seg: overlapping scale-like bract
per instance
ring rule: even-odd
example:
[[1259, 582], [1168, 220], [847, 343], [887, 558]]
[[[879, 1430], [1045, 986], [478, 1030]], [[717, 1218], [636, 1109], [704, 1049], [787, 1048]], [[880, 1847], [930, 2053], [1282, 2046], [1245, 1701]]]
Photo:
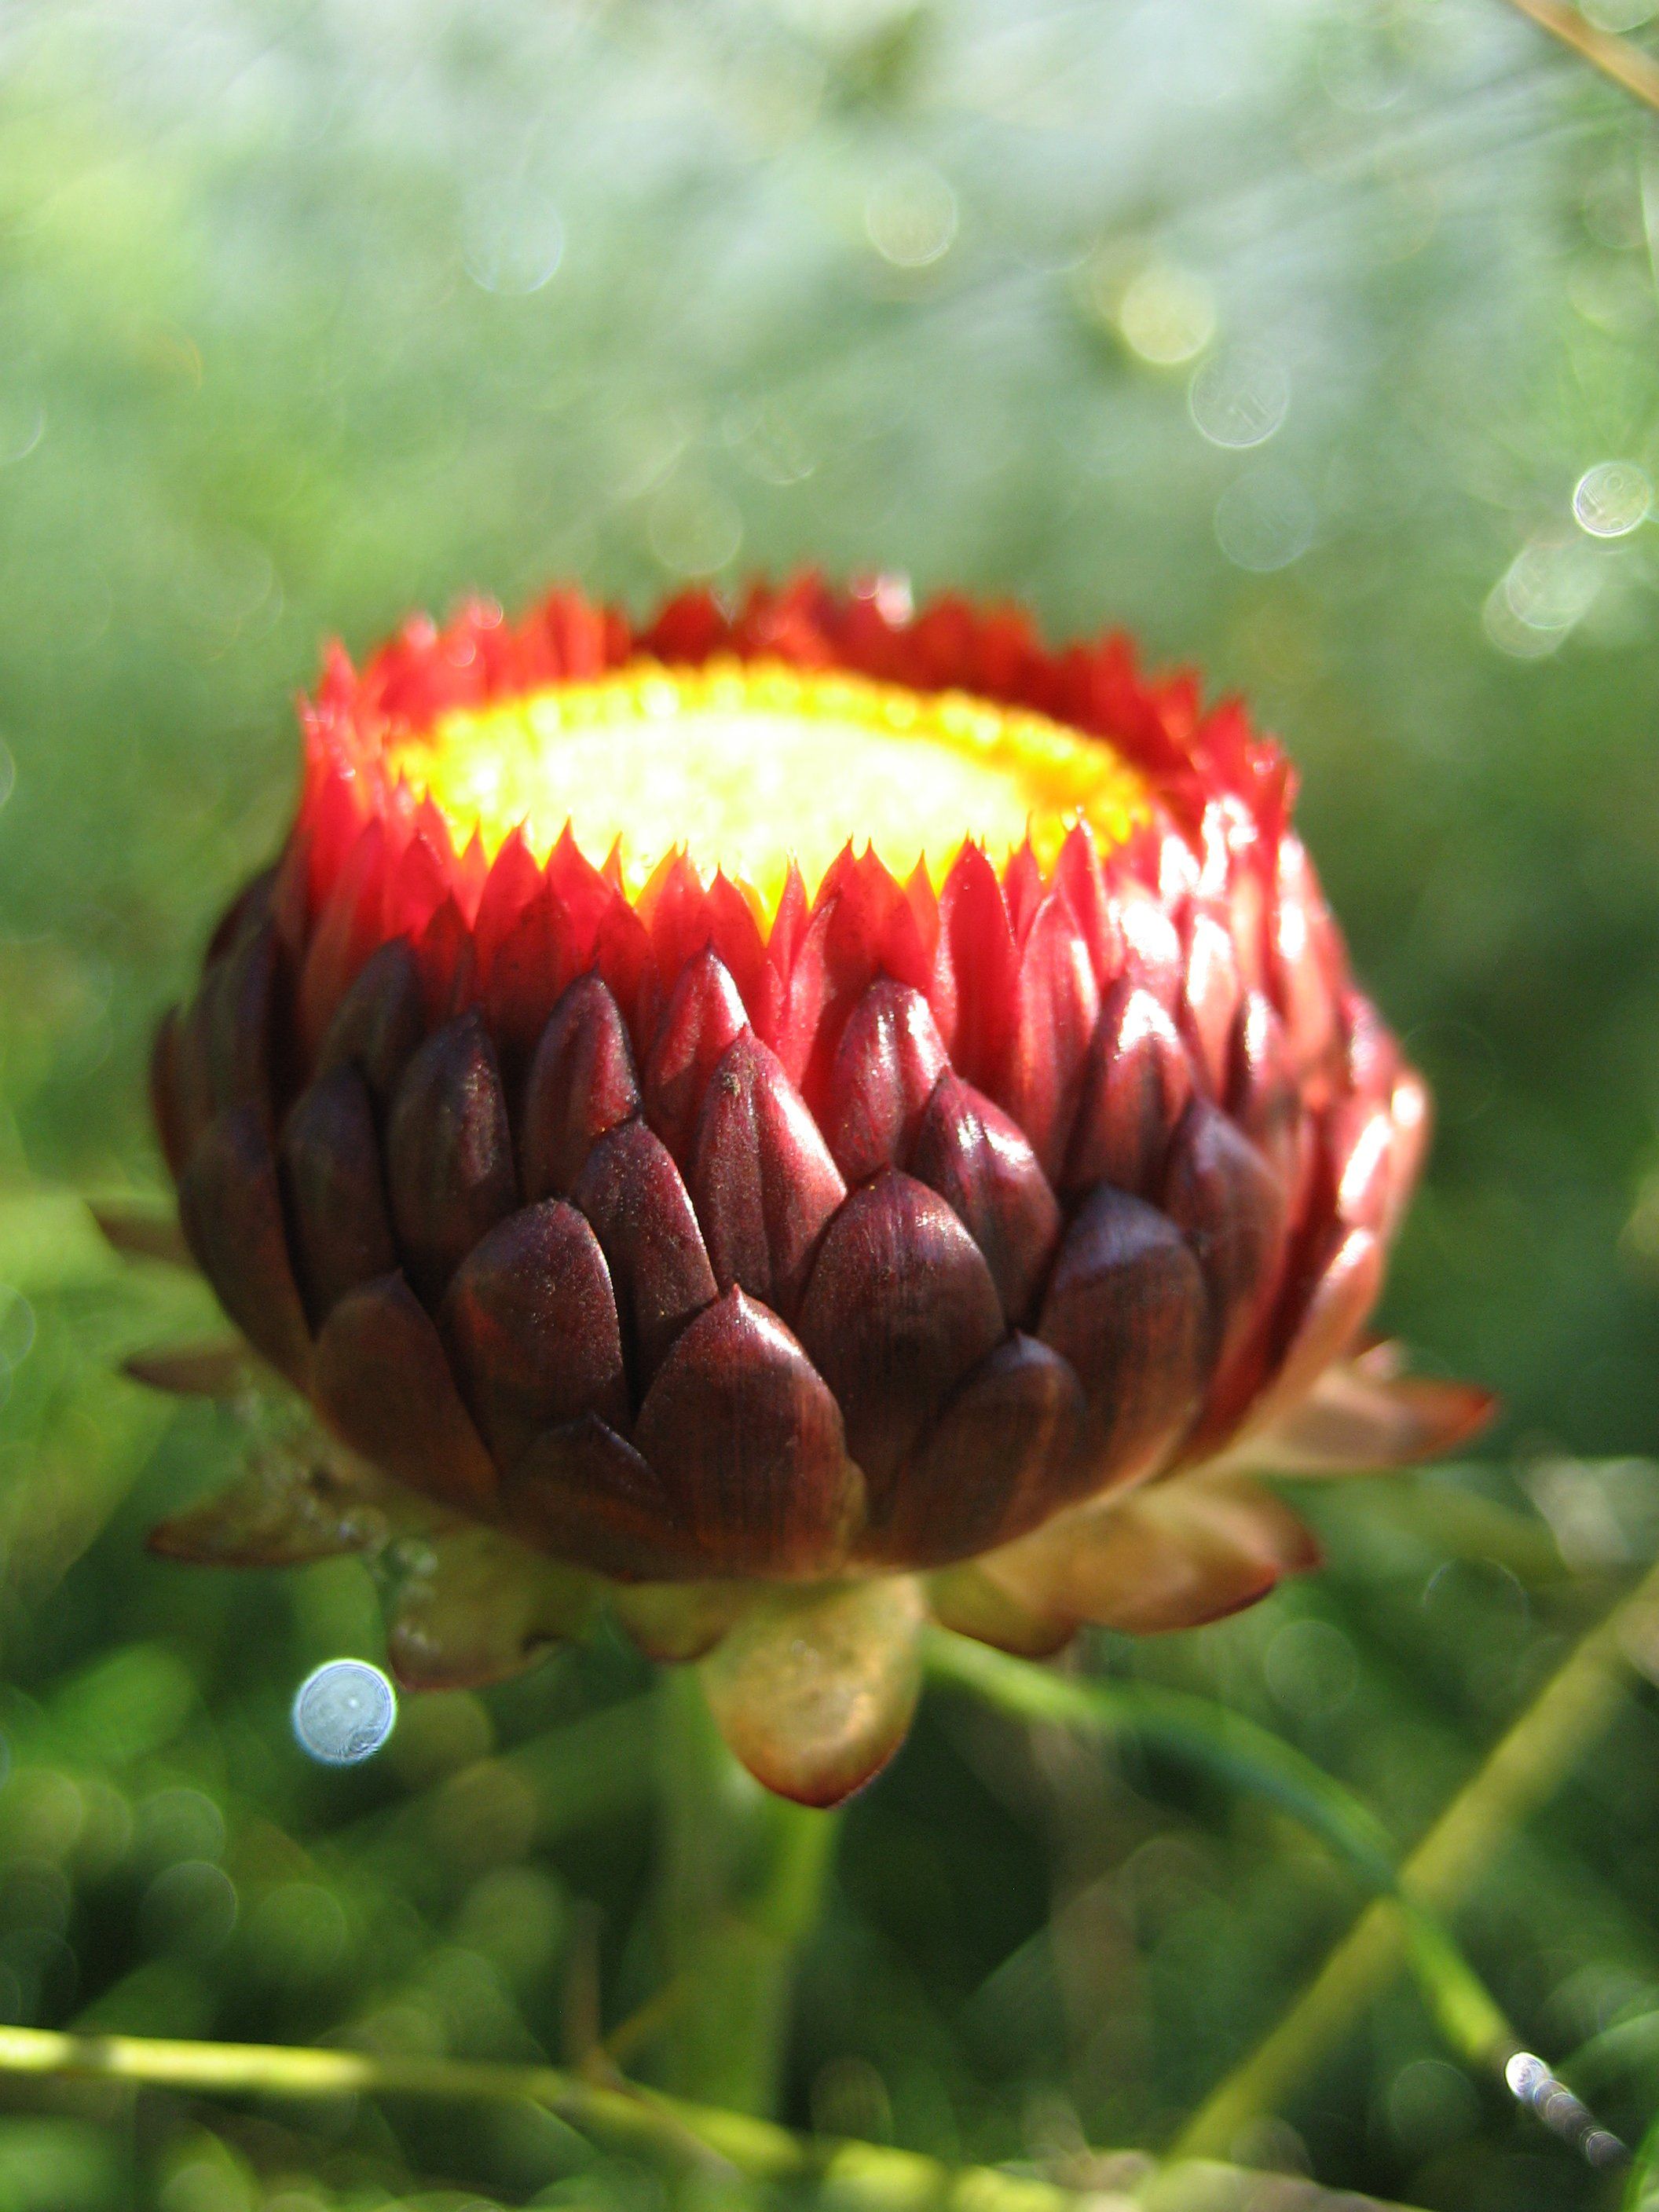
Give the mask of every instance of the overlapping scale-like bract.
[[[1146, 681], [1121, 638], [1048, 651], [1021, 615], [943, 600], [912, 618], [884, 587], [837, 595], [812, 580], [753, 594], [734, 617], [692, 594], [642, 628], [560, 592], [515, 625], [477, 605], [442, 631], [414, 624], [357, 673], [337, 653], [306, 716], [305, 788], [282, 859], [226, 915], [192, 1002], [162, 1027], [155, 1057], [155, 1105], [191, 1249], [237, 1326], [353, 1450], [423, 1496], [578, 1566], [625, 1582], [817, 1583], [884, 1570], [943, 1571], [947, 1619], [1028, 1648], [1092, 1617], [1142, 1628], [1200, 1620], [1244, 1601], [1311, 1556], [1282, 1508], [1234, 1475], [1206, 1506], [1142, 1508], [1303, 1402], [1362, 1331], [1427, 1131], [1425, 1090], [1349, 977], [1342, 945], [1291, 827], [1285, 763], [1231, 705], [1205, 712], [1189, 678]], [[562, 837], [543, 865], [515, 834], [489, 860], [388, 771], [387, 738], [460, 708], [599, 675], [643, 655], [690, 665], [717, 653], [826, 667], [1030, 708], [1107, 742], [1146, 781], [1150, 819], [1113, 850], [1078, 826], [1046, 871], [1028, 846], [1000, 862], [966, 843], [939, 878], [896, 879], [873, 852], [848, 848], [817, 887], [791, 872], [775, 910], [672, 854], [637, 896]], [[1125, 1536], [1103, 1568], [1113, 1516], [1096, 1515], [1034, 1595], [1029, 1547], [1103, 1499]], [[1431, 1449], [1476, 1416], [1473, 1397], [1442, 1405], [1411, 1444]]]

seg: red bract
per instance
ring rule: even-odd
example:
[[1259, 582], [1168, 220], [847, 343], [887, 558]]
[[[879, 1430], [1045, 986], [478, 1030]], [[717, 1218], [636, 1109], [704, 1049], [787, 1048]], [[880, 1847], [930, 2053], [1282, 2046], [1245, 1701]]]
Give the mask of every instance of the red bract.
[[[1439, 1449], [1479, 1422], [1480, 1394], [1400, 1381], [1351, 1352], [1366, 1322], [1427, 1131], [1425, 1091], [1360, 994], [1289, 817], [1288, 768], [1234, 704], [1203, 710], [1192, 679], [1146, 680], [1121, 637], [1049, 650], [1022, 615], [944, 599], [911, 619], [887, 586], [841, 596], [811, 580], [753, 592], [734, 617], [702, 593], [675, 601], [646, 626], [558, 592], [514, 626], [475, 605], [443, 631], [413, 624], [357, 672], [337, 653], [306, 715], [305, 787], [283, 854], [220, 924], [194, 1000], [162, 1026], [155, 1061], [155, 1105], [190, 1248], [236, 1326], [351, 1453], [437, 1510], [624, 1588], [619, 1607], [648, 1648], [681, 1656], [722, 1642], [708, 1679], [726, 1732], [763, 1779], [819, 1801], [855, 1787], [903, 1732], [921, 1611], [1018, 1650], [1054, 1649], [1083, 1620], [1139, 1630], [1192, 1625], [1249, 1601], [1315, 1557], [1307, 1532], [1243, 1468], [1370, 1465]], [[1142, 797], [1116, 839], [1079, 819], [1062, 839], [995, 854], [942, 823], [943, 873], [896, 876], [873, 850], [848, 848], [813, 886], [792, 868], [770, 899], [672, 850], [632, 890], [620, 854], [585, 854], [568, 828], [541, 858], [517, 830], [490, 850], [399, 769], [440, 720], [637, 668], [726, 665], [849, 673], [1043, 715], [1122, 763]], [[286, 1541], [197, 1517], [161, 1532], [164, 1548], [268, 1558]], [[813, 1712], [775, 1656], [820, 1633]], [[819, 1693], [888, 1668], [856, 1726]]]

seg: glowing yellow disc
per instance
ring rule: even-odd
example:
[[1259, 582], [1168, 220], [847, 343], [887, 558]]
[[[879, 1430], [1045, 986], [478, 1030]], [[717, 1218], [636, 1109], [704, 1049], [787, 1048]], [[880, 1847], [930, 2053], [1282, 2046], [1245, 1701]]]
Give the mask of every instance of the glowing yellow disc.
[[1121, 842], [1147, 817], [1146, 786], [1110, 746], [1036, 714], [958, 693], [924, 694], [847, 674], [801, 670], [781, 663], [720, 659], [694, 669], [637, 661], [597, 682], [554, 688], [478, 711], [457, 712], [392, 744], [387, 767], [441, 809], [459, 847], [477, 830], [491, 856], [516, 827], [541, 860], [569, 824], [580, 850], [598, 866], [617, 848], [626, 889], [636, 894], [666, 854], [683, 847], [707, 880], [720, 868], [775, 910], [793, 857], [811, 892], [849, 840], [860, 853], [868, 845], [901, 879], [923, 861], [937, 886], [965, 840], [979, 841], [999, 865], [1030, 835], [1038, 861], [1049, 866], [1073, 823], [1085, 822], [1103, 849]]

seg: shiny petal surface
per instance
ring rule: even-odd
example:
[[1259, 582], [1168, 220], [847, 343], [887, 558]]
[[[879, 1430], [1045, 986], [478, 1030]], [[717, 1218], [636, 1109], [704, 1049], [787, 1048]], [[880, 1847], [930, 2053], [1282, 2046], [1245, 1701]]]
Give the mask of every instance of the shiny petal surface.
[[591, 1413], [615, 1428], [627, 1425], [628, 1402], [618, 1318], [605, 1259], [588, 1220], [569, 1204], [552, 1200], [520, 1209], [496, 1225], [465, 1257], [452, 1280], [441, 1317], [441, 1329], [455, 1354], [458, 1379], [499, 1465], [512, 1465], [540, 1432]]
[[1164, 1203], [1169, 1216], [1187, 1237], [1197, 1257], [1210, 1299], [1213, 1364], [1224, 1382], [1229, 1364], [1259, 1322], [1280, 1260], [1285, 1224], [1285, 1189], [1261, 1154], [1227, 1115], [1203, 1099], [1192, 1101], [1174, 1141]]
[[1264, 992], [1254, 990], [1246, 994], [1236, 1020], [1229, 1073], [1228, 1108], [1232, 1119], [1283, 1183], [1289, 1180], [1293, 1169], [1301, 1125], [1302, 1101], [1285, 1025]]
[[1189, 1246], [1168, 1218], [1141, 1200], [1107, 1185], [1085, 1203], [1067, 1234], [1043, 1308], [1039, 1335], [1076, 1370], [1088, 1407], [1085, 1446], [1094, 1488], [1131, 1479], [1152, 1468], [1189, 1419], [1207, 1376], [1208, 1313], [1203, 1279]]
[[753, 1588], [738, 1581], [618, 1584], [611, 1591], [611, 1609], [642, 1655], [661, 1663], [690, 1662], [707, 1656], [755, 1601]]
[[588, 1415], [539, 1436], [507, 1474], [501, 1508], [504, 1524], [533, 1548], [623, 1580], [700, 1578], [710, 1571], [666, 1486], [638, 1451], [594, 1416]]
[[477, 1015], [465, 1015], [441, 1029], [420, 1048], [404, 1074], [392, 1106], [387, 1139], [387, 1170], [394, 1224], [409, 1276], [424, 1298], [435, 1304], [461, 1259], [517, 1202], [507, 1116], [493, 1047]]
[[673, 991], [647, 1065], [644, 1085], [647, 1119], [677, 1160], [684, 1158], [710, 1077], [729, 1046], [748, 1023], [747, 1012], [733, 979], [715, 954], [707, 949], [686, 964]]
[[1161, 1191], [1168, 1147], [1194, 1089], [1189, 1057], [1171, 1018], [1151, 991], [1126, 980], [1115, 987], [1102, 1010], [1085, 1071], [1063, 1183], [1067, 1191], [1085, 1191], [1104, 1181], [1149, 1200]]
[[180, 1186], [180, 1216], [187, 1243], [230, 1319], [278, 1370], [298, 1381], [305, 1376], [310, 1352], [309, 1331], [290, 1261], [276, 1166], [262, 1115], [252, 1107], [241, 1104], [223, 1110], [201, 1135]]
[[956, 1385], [1002, 1340], [1005, 1326], [1000, 1300], [982, 1255], [955, 1213], [934, 1192], [908, 1176], [890, 1170], [851, 1195], [825, 1235], [800, 1316], [801, 1338], [836, 1396], [846, 1421], [848, 1448], [868, 1480], [872, 1520], [883, 1520], [904, 1463]]
[[714, 1571], [788, 1577], [830, 1572], [843, 1557], [861, 1499], [857, 1474], [848, 1463], [842, 1415], [823, 1379], [779, 1319], [737, 1289], [725, 1294], [686, 1328], [664, 1361], [638, 1417], [635, 1441]]
[[317, 1064], [319, 1073], [349, 1064], [357, 1066], [381, 1115], [387, 1110], [401, 1075], [421, 1042], [425, 1024], [419, 974], [410, 946], [400, 939], [380, 947], [366, 963], [340, 1005], [322, 1045]]
[[1062, 1218], [1058, 1200], [1023, 1132], [1001, 1109], [951, 1073], [937, 1084], [919, 1127], [910, 1166], [915, 1176], [942, 1196], [966, 1228], [986, 1261], [1006, 1320], [1016, 1327], [1028, 1321], [1060, 1241]]
[[336, 1306], [319, 1334], [314, 1357], [313, 1394], [320, 1410], [347, 1445], [411, 1488], [459, 1510], [488, 1511], [496, 1489], [495, 1470], [454, 1383], [438, 1330], [400, 1273], [354, 1290]]
[[640, 1092], [625, 1023], [613, 997], [599, 976], [590, 974], [577, 980], [560, 1000], [540, 1038], [526, 1082], [520, 1144], [522, 1177], [526, 1197], [565, 1196], [573, 1189], [599, 1137], [639, 1112]]
[[933, 1573], [927, 1579], [929, 1609], [942, 1626], [1016, 1656], [1037, 1659], [1054, 1656], [1070, 1642], [1079, 1625], [1078, 1619], [1048, 1598], [1034, 1577], [1023, 1579], [1017, 1589], [996, 1571], [1000, 1553], [986, 1560], [971, 1560]]
[[1011, 1540], [1070, 1501], [1083, 1471], [1079, 1451], [1085, 1418], [1084, 1395], [1072, 1366], [1046, 1345], [1018, 1333], [999, 1346], [957, 1389], [886, 1502], [885, 1517], [872, 1528], [860, 1549], [868, 1556], [925, 1567], [940, 1565]]
[[848, 1185], [863, 1182], [887, 1166], [905, 1166], [925, 1109], [947, 1062], [931, 1009], [920, 992], [883, 977], [862, 996], [842, 1032], [830, 1076], [823, 1121], [830, 1151]]
[[291, 1109], [282, 1133], [278, 1151], [294, 1232], [295, 1265], [313, 1325], [319, 1325], [347, 1291], [396, 1267], [397, 1258], [385, 1192], [385, 1176], [371, 1100], [363, 1077], [349, 1063], [319, 1077]]
[[1274, 1376], [1250, 1409], [1252, 1426], [1267, 1425], [1304, 1399], [1322, 1372], [1352, 1346], [1375, 1304], [1382, 1285], [1384, 1256], [1380, 1239], [1370, 1230], [1352, 1229], [1338, 1236], [1306, 1291]]
[[1051, 1182], [1060, 1176], [1078, 1113], [1086, 1064], [1100, 1007], [1099, 991], [1087, 946], [1063, 897], [1051, 894], [1039, 906], [1023, 949], [1017, 988], [1012, 1062], [1003, 1097]]
[[186, 1027], [183, 1046], [189, 1085], [211, 1113], [238, 1104], [250, 1105], [269, 1123], [273, 1088], [273, 1025], [277, 957], [274, 927], [268, 921], [238, 940], [210, 966]]
[[715, 1298], [717, 1286], [693, 1206], [674, 1161], [661, 1140], [640, 1121], [629, 1121], [608, 1133], [595, 1146], [572, 1194], [573, 1201], [592, 1224], [606, 1258], [621, 1322], [625, 1359], [635, 1398], [641, 1398], [672, 1344], [688, 1323]]
[[787, 1320], [795, 1316], [823, 1230], [846, 1196], [846, 1187], [807, 1108], [775, 1055], [746, 1029], [734, 1040], [713, 1073], [699, 1119], [686, 1180], [717, 1282], [723, 1291], [737, 1285]]
[[1200, 908], [1193, 914], [1188, 923], [1186, 970], [1179, 1012], [1200, 1074], [1211, 1097], [1225, 1096], [1231, 1036], [1242, 994], [1242, 984], [1232, 937], [1223, 916]]

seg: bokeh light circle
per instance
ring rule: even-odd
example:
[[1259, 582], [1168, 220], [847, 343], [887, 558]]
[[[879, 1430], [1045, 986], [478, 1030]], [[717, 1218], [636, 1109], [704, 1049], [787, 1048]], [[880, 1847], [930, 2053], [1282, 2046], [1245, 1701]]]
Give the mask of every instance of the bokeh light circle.
[[397, 1718], [397, 1698], [392, 1683], [380, 1669], [362, 1661], [343, 1659], [325, 1662], [313, 1672], [300, 1686], [294, 1701], [292, 1717], [295, 1738], [309, 1756], [325, 1765], [348, 1765], [362, 1763], [381, 1747], [391, 1734]]
[[1202, 362], [1194, 372], [1188, 387], [1188, 410], [1195, 427], [1208, 441], [1224, 449], [1244, 450], [1263, 444], [1283, 424], [1290, 403], [1290, 380], [1281, 362], [1259, 346], [1241, 345], [1226, 347]]
[[1217, 542], [1227, 560], [1252, 573], [1267, 574], [1288, 566], [1306, 552], [1315, 537], [1318, 516], [1311, 497], [1298, 477], [1268, 461], [1249, 470], [1221, 495], [1213, 514]]
[[1609, 538], [1625, 536], [1636, 529], [1647, 516], [1652, 503], [1652, 484], [1644, 471], [1633, 462], [1615, 459], [1598, 464], [1585, 471], [1575, 487], [1572, 501], [1573, 514], [1581, 528], [1594, 538]]

